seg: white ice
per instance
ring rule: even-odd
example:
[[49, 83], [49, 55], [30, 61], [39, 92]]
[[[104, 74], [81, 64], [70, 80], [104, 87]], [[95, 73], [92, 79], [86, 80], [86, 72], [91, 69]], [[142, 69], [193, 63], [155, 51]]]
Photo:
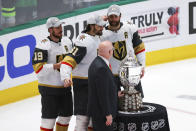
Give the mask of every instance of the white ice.
[[[166, 106], [168, 114], [170, 127], [170, 131], [196, 131], [196, 71], [196, 58], [191, 59], [180, 61], [147, 67], [145, 76], [142, 80], [143, 88], [145, 96], [143, 101], [147, 102], [160, 104]], [[37, 96], [21, 101], [3, 106], [0, 107], [0, 131], [39, 131], [40, 125], [41, 108], [40, 101], [40, 96]], [[73, 117], [70, 124], [69, 131], [73, 131], [75, 124], [75, 117]]]

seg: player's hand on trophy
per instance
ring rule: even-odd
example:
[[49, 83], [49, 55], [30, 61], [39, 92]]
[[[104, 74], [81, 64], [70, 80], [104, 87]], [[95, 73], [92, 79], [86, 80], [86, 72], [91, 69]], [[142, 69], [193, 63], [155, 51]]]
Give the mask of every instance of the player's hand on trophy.
[[141, 73], [141, 77], [142, 79], [145, 73], [145, 68], [143, 66]]
[[124, 96], [124, 92], [122, 91], [118, 91], [118, 97], [123, 97]]
[[68, 87], [72, 85], [72, 80], [68, 78], [67, 77], [64, 81], [64, 87]]
[[53, 67], [56, 71], [56, 69], [60, 69], [61, 63], [60, 61], [59, 63], [53, 64]]
[[108, 115], [107, 117], [106, 115], [106, 124], [107, 126], [111, 126], [112, 125], [112, 121], [113, 121], [112, 115]]

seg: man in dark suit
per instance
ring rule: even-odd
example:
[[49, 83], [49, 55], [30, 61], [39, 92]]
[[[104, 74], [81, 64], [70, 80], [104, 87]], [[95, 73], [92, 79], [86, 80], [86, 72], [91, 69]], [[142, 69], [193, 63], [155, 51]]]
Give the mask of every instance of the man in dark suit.
[[92, 118], [93, 130], [96, 131], [113, 131], [112, 122], [113, 118], [116, 116], [117, 110], [117, 99], [118, 95], [117, 91], [117, 87], [114, 80], [114, 77], [111, 71], [109, 64], [109, 60], [113, 54], [113, 47], [111, 42], [109, 41], [105, 41], [99, 44], [98, 55], [91, 64], [88, 71], [88, 82], [89, 86], [88, 91], [89, 89], [88, 100], [88, 115]]

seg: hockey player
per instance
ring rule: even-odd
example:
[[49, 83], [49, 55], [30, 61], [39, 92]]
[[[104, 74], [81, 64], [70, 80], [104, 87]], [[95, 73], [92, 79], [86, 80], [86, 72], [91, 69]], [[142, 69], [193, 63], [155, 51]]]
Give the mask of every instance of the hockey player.
[[38, 85], [39, 91], [41, 95], [42, 113], [41, 125], [40, 130], [43, 131], [53, 131], [54, 126], [56, 121], [56, 131], [67, 131], [68, 129], [68, 125], [71, 117], [73, 113], [73, 105], [72, 98], [71, 87], [64, 87], [64, 83], [61, 81], [60, 74], [59, 69], [60, 71], [61, 62], [66, 54], [67, 53], [71, 50], [72, 46], [72, 44], [71, 40], [66, 37], [62, 37], [62, 26], [63, 22], [61, 22], [58, 18], [54, 17], [52, 17], [47, 20], [46, 24], [48, 31], [51, 35], [49, 36], [37, 44], [36, 47], [34, 51], [34, 55], [32, 61], [34, 70], [38, 79]]
[[[63, 61], [60, 69], [62, 82], [63, 81], [64, 81], [64, 85], [65, 87], [69, 86], [72, 82], [70, 76], [72, 71], [73, 88], [74, 94], [74, 113], [76, 116], [76, 124], [75, 131], [87, 131], [87, 129], [89, 122], [89, 118], [87, 115], [88, 92], [88, 69], [91, 63], [97, 55], [97, 49], [100, 42], [100, 38], [99, 38], [102, 34], [103, 27], [105, 24], [101, 16], [99, 16], [95, 15], [94, 17], [90, 17], [87, 22], [88, 26], [87, 24], [86, 30], [83, 31], [77, 38], [77, 39], [74, 44], [74, 47], [71, 53], [66, 56]], [[92, 130], [92, 125], [90, 125], [88, 129], [88, 130]]]
[[[145, 60], [145, 49], [144, 44], [141, 39], [135, 26], [129, 22], [121, 22], [120, 20], [121, 16], [120, 7], [117, 5], [111, 5], [108, 9], [107, 15], [107, 19], [109, 23], [105, 28], [104, 27], [102, 38], [101, 36], [101, 41], [103, 41], [108, 40], [112, 42], [115, 49], [114, 48], [113, 56], [110, 60], [111, 65], [112, 67], [112, 71], [115, 76], [118, 87], [119, 89], [120, 87], [120, 81], [118, 76], [118, 72], [121, 61], [128, 57], [130, 52], [133, 55], [131, 56], [136, 56], [139, 63], [143, 66], [141, 78], [144, 74]], [[143, 93], [142, 89], [141, 82], [134, 88], [140, 92], [142, 93], [142, 97], [143, 97]], [[122, 94], [119, 94], [119, 96], [122, 96]]]

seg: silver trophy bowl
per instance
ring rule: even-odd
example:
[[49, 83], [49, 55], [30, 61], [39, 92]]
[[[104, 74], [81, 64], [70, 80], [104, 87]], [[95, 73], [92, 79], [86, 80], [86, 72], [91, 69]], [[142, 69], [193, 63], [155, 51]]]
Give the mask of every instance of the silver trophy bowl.
[[123, 94], [124, 92], [124, 96], [119, 99], [119, 104], [121, 112], [122, 111], [128, 112], [131, 111], [135, 111], [139, 110], [142, 105], [142, 100], [141, 93], [137, 91], [134, 87], [135, 86], [140, 82], [141, 73], [142, 71], [142, 67], [138, 62], [135, 56], [129, 55], [129, 57], [128, 57], [124, 60], [122, 62], [119, 69], [119, 74], [120, 80], [122, 84], [124, 89]]

